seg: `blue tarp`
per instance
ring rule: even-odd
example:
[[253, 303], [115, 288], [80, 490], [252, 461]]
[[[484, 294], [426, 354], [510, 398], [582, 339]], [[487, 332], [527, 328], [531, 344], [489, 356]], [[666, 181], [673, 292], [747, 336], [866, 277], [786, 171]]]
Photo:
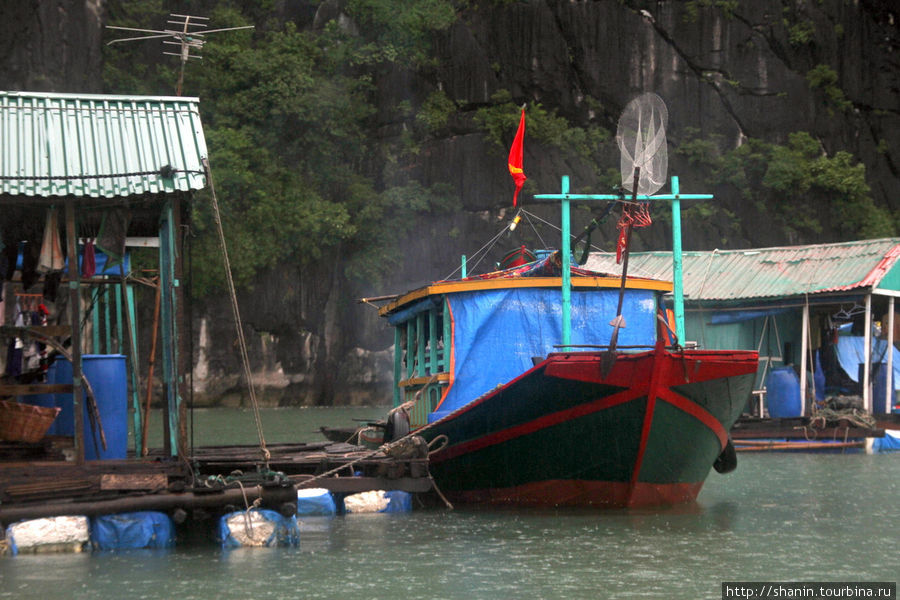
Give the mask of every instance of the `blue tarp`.
[[90, 526], [90, 534], [93, 547], [100, 550], [139, 549], [155, 549], [172, 547], [175, 543], [175, 537], [174, 526], [169, 516], [164, 513], [151, 511], [136, 512], [99, 516], [91, 519]]
[[412, 511], [412, 495], [408, 492], [397, 490], [390, 491], [387, 491], [385, 495], [389, 501], [388, 506], [380, 512], [389, 513], [404, 513]]
[[297, 516], [301, 517], [306, 516], [334, 516], [336, 513], [336, 505], [333, 496], [329, 490], [322, 488], [314, 488], [310, 489], [302, 489], [297, 491], [298, 497], [298, 503]]
[[[258, 545], [270, 547], [279, 546], [299, 546], [299, 529], [296, 516], [286, 517], [275, 511], [267, 509], [251, 509], [250, 512], [258, 518], [273, 524], [274, 528], [269, 536], [264, 539], [257, 537], [261, 535], [262, 527], [257, 526], [250, 528], [245, 525], [246, 511], [237, 511], [223, 515], [219, 521], [217, 539], [224, 548], [236, 548], [251, 545]], [[238, 531], [233, 532], [228, 523], [234, 517], [238, 518], [233, 521]], [[252, 543], [243, 543], [239, 538], [252, 538]]]
[[885, 431], [885, 436], [881, 438], [874, 438], [872, 446], [872, 451], [875, 453], [900, 452], [900, 431]]
[[[865, 340], [863, 336], [838, 335], [837, 353], [839, 364], [849, 378], [855, 382], [859, 383], [859, 365], [865, 362]], [[887, 342], [883, 340], [872, 338], [872, 364], [887, 363]], [[893, 347], [893, 369], [894, 375], [893, 380], [895, 389], [900, 389], [900, 351]]]
[[[438, 411], [430, 416], [430, 420], [435, 420], [467, 404], [500, 384], [507, 383], [532, 367], [532, 357], [542, 357], [561, 349], [553, 347], [562, 342], [560, 289], [556, 288], [510, 288], [467, 292], [448, 296], [454, 324], [453, 347], [455, 365], [454, 382]], [[616, 315], [619, 289], [600, 291], [573, 291], [571, 314], [572, 329], [571, 345], [607, 345], [614, 329], [608, 324]], [[639, 345], [651, 346], [655, 343], [657, 300], [653, 290], [625, 290], [623, 313], [627, 326], [619, 331], [617, 342], [619, 346]]]

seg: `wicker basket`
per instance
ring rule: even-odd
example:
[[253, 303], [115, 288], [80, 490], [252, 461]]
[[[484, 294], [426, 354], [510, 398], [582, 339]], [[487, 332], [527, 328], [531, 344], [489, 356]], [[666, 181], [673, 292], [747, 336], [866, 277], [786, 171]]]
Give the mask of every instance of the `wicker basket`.
[[61, 410], [59, 407], [50, 408], [37, 406], [10, 401], [0, 401], [0, 440], [30, 442], [37, 442], [41, 440]]

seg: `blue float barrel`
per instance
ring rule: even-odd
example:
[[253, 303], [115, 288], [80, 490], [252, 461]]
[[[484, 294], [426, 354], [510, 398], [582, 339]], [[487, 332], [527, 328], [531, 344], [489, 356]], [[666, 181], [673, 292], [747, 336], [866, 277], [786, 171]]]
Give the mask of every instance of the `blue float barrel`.
[[[125, 355], [82, 355], [83, 373], [92, 387], [108, 448], [104, 451], [97, 435], [99, 455], [94, 445], [94, 433], [88, 413], [86, 400], [83, 404], [85, 429], [85, 460], [110, 459], [122, 459], [127, 457], [127, 376]], [[74, 414], [71, 394], [56, 394], [56, 403], [61, 409], [57, 422], [57, 435], [74, 435]], [[55, 363], [55, 383], [72, 383], [72, 365], [68, 360], [58, 359]]]
[[770, 417], [779, 418], [797, 417], [801, 415], [802, 404], [799, 378], [792, 366], [773, 368], [766, 380], [766, 395]]

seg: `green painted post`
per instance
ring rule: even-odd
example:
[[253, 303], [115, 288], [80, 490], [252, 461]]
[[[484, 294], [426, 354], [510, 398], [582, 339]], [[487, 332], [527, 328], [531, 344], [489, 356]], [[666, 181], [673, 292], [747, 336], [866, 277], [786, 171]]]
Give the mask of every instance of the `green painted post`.
[[441, 371], [450, 373], [450, 362], [452, 346], [452, 325], [449, 301], [445, 296], [443, 303], [443, 315], [442, 319], [443, 325], [443, 350], [442, 354]]
[[406, 378], [410, 378], [413, 377], [415, 365], [415, 353], [414, 353], [416, 333], [415, 328], [416, 320], [412, 318], [406, 321], [406, 337], [407, 341], [406, 352], [406, 359], [407, 363], [406, 367]]
[[437, 343], [438, 339], [437, 324], [437, 308], [433, 308], [428, 311], [428, 325], [429, 339], [428, 343], [429, 353], [429, 359], [428, 364], [431, 375], [439, 372], [437, 352]]
[[461, 260], [461, 276], [463, 279], [467, 277], [467, 260], [466, 255], [462, 255]]
[[682, 247], [679, 179], [676, 175], [671, 178], [672, 208], [673, 250], [673, 274], [674, 310], [676, 325], [676, 334], [679, 344], [683, 345], [685, 341], [685, 325], [683, 283], [683, 266]]
[[92, 294], [91, 318], [92, 328], [92, 353], [96, 354], [100, 354], [100, 307], [101, 297], [100, 288], [95, 287], [91, 290]]
[[399, 382], [401, 381], [402, 373], [402, 360], [401, 333], [399, 325], [394, 328], [394, 375], [393, 398], [393, 405], [398, 407], [401, 403]]
[[109, 290], [108, 285], [102, 288], [104, 308], [104, 319], [105, 323], [104, 332], [104, 337], [105, 345], [104, 350], [106, 354], [112, 354], [111, 345], [111, 337], [112, 327], [111, 327]]
[[161, 298], [160, 309], [161, 350], [163, 379], [166, 398], [167, 449], [170, 455], [174, 456], [178, 455], [178, 442], [180, 399], [178, 393], [178, 373], [177, 334], [175, 322], [176, 315], [175, 278], [175, 239], [174, 210], [170, 201], [163, 210], [160, 225], [160, 246], [159, 250]]
[[[114, 288], [115, 290], [116, 325], [117, 345], [117, 352], [120, 354], [125, 354], [124, 334], [123, 327], [122, 296], [121, 284], [115, 284]], [[112, 353], [111, 349], [108, 349], [108, 353]]]
[[[680, 221], [680, 200], [705, 200], [714, 198], [711, 194], [680, 194], [679, 186], [677, 177], [672, 177], [672, 194], [651, 196], [637, 195], [636, 200], [663, 201], [673, 201], [673, 291], [675, 296], [674, 309], [676, 317], [676, 333], [680, 343], [684, 343], [683, 275]], [[562, 212], [562, 241], [561, 245], [564, 280], [571, 278], [568, 266], [570, 262], [570, 242], [569, 201], [616, 201], [621, 199], [618, 195], [594, 194], [569, 194], [568, 176], [563, 176], [563, 189], [561, 194], [535, 194], [534, 199], [539, 201], [554, 200], [561, 200]], [[564, 281], [563, 288], [563, 346], [570, 344], [570, 300], [571, 284]]]
[[564, 351], [568, 351], [571, 340], [571, 272], [570, 265], [571, 261], [570, 220], [570, 201], [566, 196], [569, 192], [570, 186], [569, 177], [566, 175], [562, 177], [561, 190], [562, 195], [561, 204], [561, 250], [562, 280], [561, 284], [562, 292], [562, 343]]
[[140, 456], [143, 441], [142, 434], [143, 430], [142, 413], [140, 402], [140, 383], [138, 375], [139, 364], [138, 351], [137, 325], [134, 292], [133, 287], [125, 283], [126, 301], [125, 311], [127, 309], [128, 317], [127, 322], [129, 326], [131, 346], [129, 350], [131, 388], [134, 435], [136, 455]]
[[424, 313], [419, 313], [416, 317], [416, 376], [421, 377], [425, 375], [425, 333], [424, 331], [425, 317]]

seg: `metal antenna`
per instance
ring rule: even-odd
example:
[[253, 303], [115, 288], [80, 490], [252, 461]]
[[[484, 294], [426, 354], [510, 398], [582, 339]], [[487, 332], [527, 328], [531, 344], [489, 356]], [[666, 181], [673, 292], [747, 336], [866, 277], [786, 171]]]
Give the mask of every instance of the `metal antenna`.
[[[189, 58], [201, 60], [203, 58], [196, 53], [201, 50], [205, 42], [204, 36], [211, 33], [247, 29], [251, 29], [255, 26], [245, 26], [207, 30], [201, 29], [207, 27], [208, 17], [174, 14], [170, 14], [166, 24], [177, 25], [178, 29], [153, 30], [136, 28], [113, 26], [106, 26], [110, 29], [143, 33], [148, 35], [111, 40], [107, 45], [123, 42], [165, 38], [174, 38], [170, 40], [164, 39], [162, 43], [180, 46], [179, 52], [163, 52], [163, 54], [180, 57], [181, 63], [176, 89], [176, 95], [181, 97], [182, 93], [185, 65]], [[193, 48], [195, 54], [190, 54]]]

